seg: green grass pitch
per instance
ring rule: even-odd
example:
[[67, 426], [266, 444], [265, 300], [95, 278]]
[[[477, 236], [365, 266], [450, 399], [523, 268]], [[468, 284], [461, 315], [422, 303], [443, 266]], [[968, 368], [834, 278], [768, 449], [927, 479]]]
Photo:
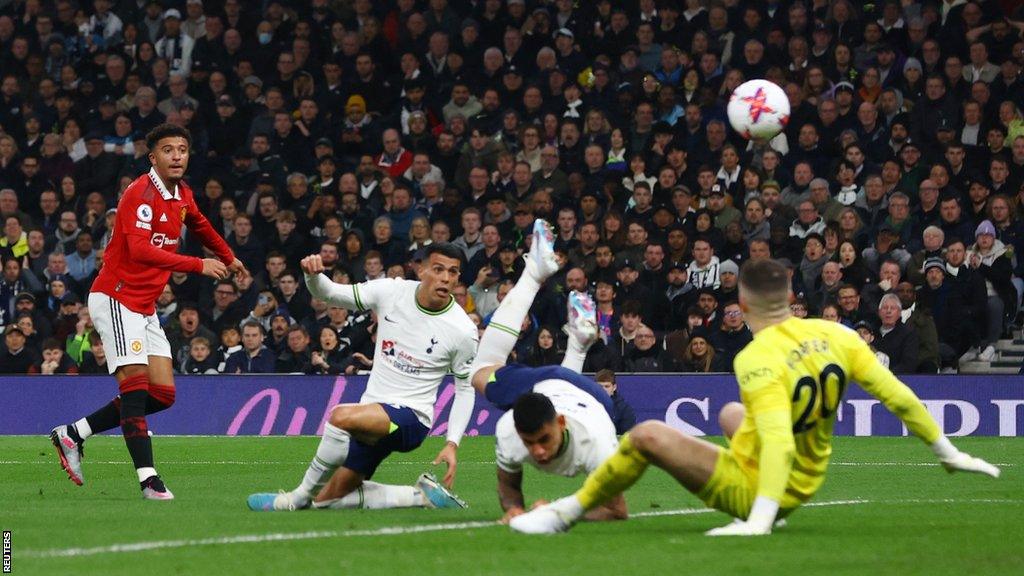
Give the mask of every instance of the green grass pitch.
[[[61, 470], [47, 438], [0, 436], [0, 529], [12, 531], [13, 574], [214, 574], [221, 576], [240, 574], [375, 574], [393, 576], [412, 574], [504, 574], [557, 575], [634, 574], [798, 574], [1024, 574], [1024, 440], [1017, 438], [958, 438], [959, 447], [1003, 466], [1002, 478], [946, 474], [919, 441], [911, 438], [837, 438], [827, 482], [812, 503], [790, 517], [788, 525], [768, 538], [709, 539], [701, 532], [729, 521], [724, 514], [703, 510], [700, 502], [654, 468], [626, 496], [633, 518], [626, 522], [579, 525], [572, 533], [550, 537], [524, 537], [492, 523], [500, 514], [496, 498], [492, 438], [467, 438], [461, 451], [456, 491], [471, 504], [468, 510], [302, 511], [291, 513], [253, 513], [244, 506], [247, 493], [294, 487], [319, 441], [312, 437], [155, 437], [157, 466], [178, 499], [172, 502], [143, 502], [120, 437], [93, 438], [87, 444], [84, 488], [72, 485]], [[396, 455], [381, 467], [375, 480], [408, 484], [428, 468], [442, 440], [433, 438], [417, 452]], [[524, 481], [527, 498], [553, 498], [574, 490], [583, 480], [556, 478], [528, 470]]]

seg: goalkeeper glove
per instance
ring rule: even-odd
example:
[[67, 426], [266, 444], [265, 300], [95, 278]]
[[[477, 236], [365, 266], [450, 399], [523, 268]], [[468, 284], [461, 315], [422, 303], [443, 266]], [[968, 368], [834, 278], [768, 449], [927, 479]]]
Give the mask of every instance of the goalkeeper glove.
[[957, 449], [946, 437], [941, 436], [931, 446], [943, 467], [950, 473], [959, 471], [985, 474], [997, 479], [1000, 474], [1000, 469], [980, 458], [974, 457]]

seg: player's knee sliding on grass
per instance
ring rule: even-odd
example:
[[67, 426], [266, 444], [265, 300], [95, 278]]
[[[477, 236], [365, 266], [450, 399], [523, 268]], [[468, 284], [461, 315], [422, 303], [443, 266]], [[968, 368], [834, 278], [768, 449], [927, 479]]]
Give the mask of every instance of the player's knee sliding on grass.
[[373, 366], [366, 390], [359, 404], [338, 405], [332, 412], [316, 452], [299, 485], [289, 492], [252, 494], [248, 499], [249, 508], [261, 511], [321, 508], [462, 507], [466, 505], [429, 474], [421, 475], [414, 486], [392, 486], [369, 481], [380, 464], [393, 452], [409, 452], [422, 444], [432, 425], [437, 391], [445, 375], [455, 373], [456, 393], [449, 419], [448, 442], [433, 462], [449, 465], [444, 484], [450, 487], [455, 478], [457, 446], [469, 422], [475, 398], [469, 380], [469, 366], [477, 345], [477, 330], [449, 293], [461, 270], [461, 252], [453, 246], [439, 243], [426, 248], [426, 260], [420, 265], [420, 282], [387, 279], [352, 285], [336, 285], [325, 276], [322, 260], [314, 254], [301, 262], [312, 295], [332, 304], [360, 311], [375, 309], [379, 321]]
[[839, 324], [791, 317], [789, 310], [790, 284], [785, 267], [772, 260], [748, 262], [741, 270], [739, 300], [756, 337], [735, 359], [742, 406], [728, 405], [720, 416], [724, 434], [731, 436], [729, 449], [686, 435], [660, 422], [642, 422], [623, 437], [616, 452], [596, 469], [575, 494], [511, 520], [511, 529], [526, 533], [551, 533], [567, 530], [589, 510], [631, 486], [652, 465], [662, 468], [709, 506], [729, 514], [739, 521], [706, 532], [713, 536], [770, 534], [774, 522], [788, 515], [813, 496], [822, 485], [829, 460], [835, 415], [848, 381], [855, 381], [900, 418], [912, 433], [928, 444], [947, 471], [977, 472], [998, 478], [999, 468], [959, 451], [942, 435], [936, 423], [913, 392], [884, 367], [857, 334]]

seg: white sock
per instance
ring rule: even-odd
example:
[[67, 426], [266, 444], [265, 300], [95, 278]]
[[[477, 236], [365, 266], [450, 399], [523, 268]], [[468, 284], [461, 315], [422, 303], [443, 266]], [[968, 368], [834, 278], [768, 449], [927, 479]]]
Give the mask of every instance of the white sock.
[[565, 517], [569, 518], [573, 521], [577, 520], [584, 515], [585, 511], [581, 503], [575, 495], [570, 495], [552, 502], [551, 507], [559, 512]]
[[87, 419], [84, 417], [74, 423], [74, 427], [75, 427], [80, 437], [83, 441], [89, 437], [93, 434], [91, 427], [88, 423]]
[[336, 469], [343, 464], [347, 457], [349, 451], [350, 435], [345, 431], [329, 423], [325, 423], [324, 432], [314, 458], [311, 462], [300, 485], [291, 494], [305, 500], [305, 502], [296, 502], [296, 506], [305, 505], [309, 500], [313, 499], [330, 479]]
[[488, 366], [498, 364], [504, 364], [518, 339], [521, 326], [540, 287], [537, 281], [524, 272], [517, 283], [509, 292], [493, 314], [479, 344], [475, 361], [476, 366]]
[[567, 348], [561, 366], [578, 373], [582, 373], [588, 349], [583, 346], [570, 334], [567, 344]]
[[145, 467], [136, 469], [140, 484], [142, 482], [143, 482], [149, 478], [157, 475], [155, 468], [149, 467]]
[[383, 509], [421, 507], [426, 506], [426, 499], [420, 490], [413, 486], [403, 486], [382, 484], [370, 481], [364, 481], [362, 485], [354, 491], [343, 497], [327, 503], [318, 503], [317, 508], [344, 509]]

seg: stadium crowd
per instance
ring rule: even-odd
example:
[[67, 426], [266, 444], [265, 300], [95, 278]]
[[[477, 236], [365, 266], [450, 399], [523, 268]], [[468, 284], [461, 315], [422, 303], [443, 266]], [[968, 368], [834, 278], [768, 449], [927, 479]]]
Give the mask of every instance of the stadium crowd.
[[[1017, 323], [1024, 276], [1024, 10], [1013, 0], [755, 1], [659, 0], [575, 2], [571, 0], [316, 0], [302, 1], [0, 0], [0, 193], [2, 273], [0, 277], [0, 373], [107, 373], [101, 346], [84, 303], [110, 237], [119, 191], [150, 168], [144, 135], [162, 121], [183, 125], [193, 134], [188, 180], [201, 207], [255, 278], [217, 281], [175, 273], [157, 304], [180, 372], [187, 374], [276, 372], [353, 373], [372, 366], [376, 319], [310, 299], [297, 264], [304, 255], [319, 252], [339, 283], [414, 276], [418, 250], [433, 242], [455, 242], [467, 258], [454, 298], [482, 327], [520, 273], [534, 218], [553, 224], [563, 268], [537, 298], [513, 355], [527, 365], [558, 364], [563, 353], [566, 294], [571, 290], [589, 290], [597, 303], [602, 338], [588, 353], [585, 371], [730, 372], [735, 354], [752, 338], [737, 301], [737, 269], [748, 259], [779, 257], [792, 269], [794, 314], [841, 322], [858, 330], [898, 374], [955, 371], [965, 360], [994, 358], [994, 343]], [[751, 78], [768, 78], [784, 88], [793, 111], [785, 131], [771, 141], [747, 142], [729, 127], [724, 110], [732, 89]], [[196, 239], [185, 238], [180, 250], [201, 256]]]

